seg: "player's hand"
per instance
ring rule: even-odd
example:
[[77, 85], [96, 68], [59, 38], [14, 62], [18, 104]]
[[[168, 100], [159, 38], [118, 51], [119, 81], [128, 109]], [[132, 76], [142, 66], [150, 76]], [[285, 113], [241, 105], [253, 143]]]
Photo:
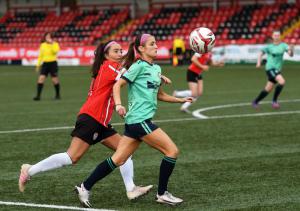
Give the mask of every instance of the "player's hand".
[[187, 102], [191, 102], [191, 104], [194, 100], [194, 98], [192, 97], [188, 97], [184, 98], [181, 98], [182, 102], [183, 103]]
[[163, 83], [167, 84], [171, 84], [172, 82], [169, 78], [163, 75], [161, 75], [161, 79]]
[[221, 60], [218, 65], [219, 66], [221, 67], [225, 66], [225, 61], [223, 60]]
[[126, 108], [124, 106], [120, 105], [116, 105], [115, 109], [118, 114], [123, 118], [125, 117], [126, 113]]
[[290, 45], [289, 46], [288, 52], [289, 56], [293, 57], [294, 55], [294, 45], [292, 44]]
[[207, 65], [203, 65], [202, 68], [204, 71], [208, 71], [209, 70], [209, 66]]
[[185, 102], [193, 102], [194, 100], [194, 98], [192, 97], [186, 97], [185, 99], [184, 97]]
[[256, 68], [260, 68], [261, 67], [261, 63], [259, 61], [256, 65]]

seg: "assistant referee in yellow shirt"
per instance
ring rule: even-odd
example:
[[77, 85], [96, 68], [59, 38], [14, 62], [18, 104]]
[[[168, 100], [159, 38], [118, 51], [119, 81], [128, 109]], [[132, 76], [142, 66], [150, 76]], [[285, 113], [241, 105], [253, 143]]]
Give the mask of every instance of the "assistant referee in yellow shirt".
[[183, 64], [183, 60], [185, 51], [185, 45], [184, 40], [180, 37], [175, 37], [174, 41], [173, 42], [173, 66], [181, 65]]
[[40, 73], [37, 83], [37, 96], [32, 99], [38, 102], [41, 98], [41, 94], [44, 84], [46, 78], [47, 78], [48, 74], [50, 74], [55, 90], [55, 97], [54, 99], [58, 100], [61, 98], [60, 93], [60, 85], [58, 77], [57, 55], [60, 49], [59, 44], [52, 39], [52, 35], [49, 31], [45, 34], [39, 49], [39, 55], [36, 70], [41, 72]]

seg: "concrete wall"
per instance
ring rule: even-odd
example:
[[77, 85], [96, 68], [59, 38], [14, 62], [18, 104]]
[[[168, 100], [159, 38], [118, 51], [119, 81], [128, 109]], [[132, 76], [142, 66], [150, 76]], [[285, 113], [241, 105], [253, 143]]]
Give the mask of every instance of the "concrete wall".
[[13, 7], [29, 7], [46, 6], [55, 6], [55, 0], [47, 0], [49, 1], [45, 0], [10, 0], [10, 6]]
[[7, 4], [6, 6], [6, 0], [0, 0], [0, 17], [6, 13]]

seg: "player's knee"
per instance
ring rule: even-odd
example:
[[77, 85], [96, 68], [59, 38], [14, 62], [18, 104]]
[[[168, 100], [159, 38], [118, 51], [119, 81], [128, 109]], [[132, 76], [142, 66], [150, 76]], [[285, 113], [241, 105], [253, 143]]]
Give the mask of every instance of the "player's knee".
[[126, 161], [126, 159], [118, 158], [117, 159], [113, 159], [113, 161], [116, 166], [120, 166], [124, 164]]
[[166, 156], [174, 158], [177, 158], [179, 154], [179, 150], [176, 146], [171, 148], [165, 153]]
[[284, 86], [285, 84], [285, 80], [283, 78], [282, 80], [278, 82], [281, 86]]
[[272, 86], [268, 87], [270, 86], [266, 87], [265, 88], [264, 90], [269, 93], [272, 91], [273, 87]]
[[179, 149], [176, 147], [173, 153], [174, 153], [174, 157], [178, 157], [179, 155]]

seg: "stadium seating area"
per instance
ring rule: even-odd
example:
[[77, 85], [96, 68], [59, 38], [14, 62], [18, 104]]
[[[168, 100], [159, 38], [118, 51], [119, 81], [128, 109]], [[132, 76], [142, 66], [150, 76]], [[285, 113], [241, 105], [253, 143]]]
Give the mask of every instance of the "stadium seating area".
[[35, 28], [37, 24], [45, 19], [46, 14], [43, 12], [35, 12], [31, 13], [18, 13], [14, 16], [10, 16], [9, 13], [8, 13], [0, 19], [0, 37], [1, 43], [5, 43], [14, 44], [11, 42], [16, 36], [20, 35], [29, 28]]
[[[170, 46], [174, 37], [181, 36], [187, 41], [190, 32], [196, 27], [203, 26], [210, 28], [216, 35], [217, 45], [236, 44], [253, 44], [266, 42], [274, 29], [286, 30], [287, 26], [291, 27], [296, 21], [300, 19], [299, 5], [289, 4], [276, 4], [267, 6], [261, 5], [255, 5], [228, 7], [221, 8], [214, 12], [212, 8], [201, 8], [197, 9], [194, 7], [178, 8], [167, 8], [157, 9], [146, 15], [141, 19], [134, 21], [116, 35], [114, 37], [116, 40], [127, 41], [131, 38], [127, 35], [149, 32], [155, 35], [157, 39], [167, 43]], [[299, 34], [299, 27], [285, 37], [285, 41], [296, 44], [300, 42], [298, 38]]]
[[24, 47], [29, 47], [38, 46], [45, 32], [54, 32], [54, 36], [62, 46], [79, 46], [92, 45], [98, 39], [109, 34], [113, 30], [117, 28], [120, 24], [125, 22], [129, 17], [129, 10], [127, 9], [120, 10], [116, 9], [98, 10], [94, 10], [77, 12], [67, 12], [60, 15], [61, 16], [56, 16], [54, 12], [44, 13], [17, 13], [13, 16], [8, 13], [8, 14], [1, 19], [0, 24], [0, 29], [1, 33], [0, 38], [0, 44], [5, 46]]
[[57, 16], [52, 12], [40, 12], [16, 13], [14, 16], [9, 13], [5, 14], [0, 20], [0, 45], [7, 46], [21, 47], [38, 46], [39, 42], [46, 31], [52, 31], [59, 42], [64, 46], [77, 46], [94, 45], [97, 41], [112, 38], [124, 42], [130, 41], [132, 35], [147, 32], [155, 35], [158, 40], [170, 46], [174, 37], [181, 36], [187, 41], [190, 32], [196, 27], [203, 26], [210, 28], [215, 33], [217, 40], [216, 45], [237, 44], [249, 44], [262, 43], [266, 42], [273, 29], [279, 29], [290, 33], [284, 33], [284, 40], [289, 43], [300, 44], [299, 33], [300, 9], [300, 5], [282, 3], [284, 4], [262, 5], [253, 5], [226, 7], [222, 7], [215, 11], [211, 8], [207, 7], [168, 7], [154, 8], [147, 14], [137, 19], [130, 19], [129, 9], [112, 9], [92, 10], [69, 12]]

